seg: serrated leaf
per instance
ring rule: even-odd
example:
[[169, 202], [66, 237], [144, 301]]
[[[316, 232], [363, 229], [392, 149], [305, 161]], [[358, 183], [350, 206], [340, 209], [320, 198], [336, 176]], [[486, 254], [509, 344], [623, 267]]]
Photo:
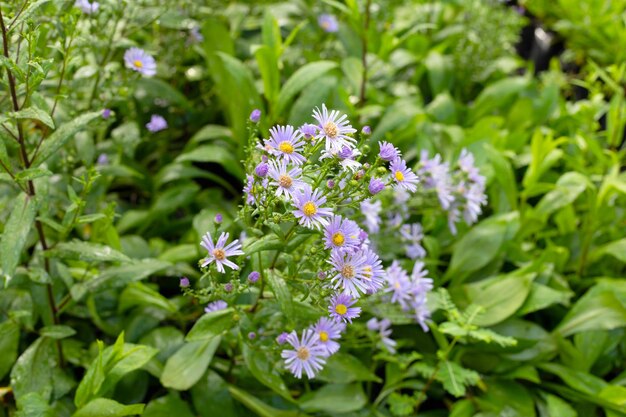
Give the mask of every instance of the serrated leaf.
[[460, 397], [465, 395], [466, 387], [477, 385], [481, 378], [477, 372], [462, 367], [454, 362], [448, 361], [443, 361], [440, 366], [436, 374], [436, 379], [441, 382], [445, 390], [455, 397]]

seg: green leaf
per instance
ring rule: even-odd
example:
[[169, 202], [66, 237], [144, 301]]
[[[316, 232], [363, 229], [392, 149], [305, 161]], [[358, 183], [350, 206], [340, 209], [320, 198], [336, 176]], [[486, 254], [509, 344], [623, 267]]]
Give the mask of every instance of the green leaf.
[[509, 77], [493, 83], [484, 88], [471, 107], [469, 113], [467, 122], [469, 126], [475, 123], [480, 119], [496, 109], [501, 109], [505, 108], [514, 101], [515, 97], [529, 85], [531, 81], [529, 77]]
[[357, 381], [371, 381], [381, 383], [381, 379], [377, 376], [360, 361], [355, 357], [346, 353], [336, 353], [329, 357], [323, 370], [317, 376], [318, 379], [328, 382], [345, 384]]
[[53, 389], [52, 384], [52, 370], [56, 365], [56, 353], [52, 339], [47, 338], [38, 338], [35, 342], [28, 347], [21, 355], [11, 370], [11, 386], [19, 406], [22, 397], [29, 393], [34, 392], [40, 393], [43, 398], [49, 400], [51, 394]]
[[123, 291], [119, 298], [118, 308], [121, 313], [135, 306], [147, 306], [161, 309], [169, 313], [175, 313], [177, 310], [177, 306], [167, 298], [162, 295], [157, 291], [139, 282], [135, 282], [129, 284]]
[[545, 400], [546, 398], [548, 416], [553, 417], [578, 417], [576, 410], [565, 401], [559, 397], [554, 395], [548, 394], [544, 394]]
[[142, 415], [144, 417], [194, 417], [194, 414], [191, 410], [187, 402], [183, 401], [176, 393], [170, 393], [169, 395], [152, 400], [146, 407]]
[[512, 274], [502, 277], [495, 277], [483, 280], [478, 282], [465, 285], [464, 290], [470, 303], [483, 307], [483, 313], [474, 320], [473, 323], [480, 326], [490, 326], [501, 322], [513, 315], [523, 304], [530, 291], [531, 284], [534, 278], [534, 274], [517, 275]]
[[438, 370], [435, 377], [439, 382], [441, 382], [445, 390], [457, 398], [465, 395], [466, 387], [478, 384], [480, 380], [479, 374], [474, 371], [462, 367], [455, 362], [443, 361]]
[[603, 288], [595, 286], [579, 299], [569, 311], [555, 330], [557, 332], [564, 336], [568, 336], [582, 331], [603, 329], [608, 330], [626, 326], [626, 309], [614, 292], [607, 288]]
[[613, 257], [623, 263], [626, 263], [626, 237], [606, 244], [594, 249], [589, 256], [589, 262], [591, 263], [599, 261], [603, 256], [608, 255]]
[[15, 176], [16, 181], [22, 183], [39, 178], [52, 176], [54, 174], [50, 170], [40, 167], [36, 167], [34, 168], [29, 168], [18, 172]]
[[577, 172], [568, 172], [560, 177], [555, 186], [556, 188], [545, 195], [536, 206], [536, 213], [545, 217], [557, 210], [573, 203], [576, 199], [587, 187], [589, 183], [587, 177]]
[[52, 325], [44, 327], [40, 330], [40, 335], [44, 337], [55, 339], [61, 339], [73, 336], [77, 332], [73, 328], [65, 325]]
[[60, 149], [78, 132], [85, 129], [90, 122], [100, 117], [102, 113], [98, 111], [83, 114], [68, 122], [63, 124], [48, 137], [44, 141], [35, 157], [32, 161], [31, 165], [34, 167], [39, 165], [46, 160]]
[[260, 238], [247, 239], [242, 249], [247, 256], [257, 252], [272, 250], [278, 250], [284, 248], [284, 243], [279, 237], [272, 233], [265, 235]]
[[37, 1], [30, 3], [23, 12], [12, 21], [9, 25], [8, 31], [9, 33], [20, 26], [20, 24], [30, 17], [30, 16], [42, 6], [48, 3], [51, 0], [37, 0]]
[[357, 383], [351, 384], [329, 384], [322, 387], [316, 391], [306, 394], [300, 399], [300, 406], [307, 411], [323, 411], [331, 413], [345, 413], [360, 410], [367, 404], [367, 398], [364, 392], [361, 384]]
[[569, 300], [574, 294], [571, 292], [562, 291], [554, 289], [545, 285], [533, 282], [528, 297], [518, 312], [519, 315], [523, 315], [549, 307], [555, 304], [561, 304], [565, 306], [569, 306]]
[[177, 162], [189, 161], [196, 162], [211, 162], [220, 164], [230, 173], [239, 179], [243, 179], [245, 174], [237, 158], [235, 157], [233, 152], [222, 146], [212, 145], [203, 145], [183, 154], [176, 158]]
[[297, 70], [287, 81], [283, 86], [279, 94], [276, 109], [276, 114], [283, 114], [285, 110], [293, 98], [308, 85], [310, 84], [328, 72], [338, 67], [337, 63], [330, 61], [316, 61], [307, 64]]
[[220, 335], [225, 331], [230, 329], [235, 325], [234, 316], [234, 311], [231, 307], [226, 309], [220, 310], [204, 314], [194, 325], [187, 335], [185, 340], [189, 342], [196, 341], [202, 341], [213, 338]]
[[222, 340], [220, 336], [209, 339], [185, 343], [177, 352], [168, 359], [160, 379], [161, 383], [166, 387], [182, 391], [189, 389], [202, 377], [209, 365], [217, 348]]
[[308, 417], [310, 416], [298, 410], [290, 411], [280, 410], [270, 406], [247, 392], [233, 386], [229, 386], [229, 391], [234, 398], [256, 414], [261, 417]]
[[3, 352], [0, 355], [0, 380], [2, 380], [12, 367], [17, 358], [20, 332], [18, 324], [8, 319], [7, 321], [0, 323], [0, 352]]
[[285, 281], [278, 270], [274, 269], [266, 269], [263, 278], [266, 279], [274, 294], [285, 316], [289, 319], [293, 318], [294, 311], [293, 302], [293, 298]]
[[50, 257], [57, 257], [63, 259], [70, 259], [79, 260], [87, 262], [130, 262], [131, 260], [124, 254], [108, 246], [100, 244], [76, 240], [69, 242], [63, 242], [56, 245], [54, 249], [50, 250], [46, 255]]
[[123, 405], [113, 400], [104, 398], [98, 398], [90, 402], [75, 412], [71, 417], [118, 417], [140, 415], [143, 413], [144, 408], [144, 404]]
[[264, 90], [264, 94], [268, 102], [272, 104], [276, 102], [278, 96], [280, 79], [280, 74], [279, 72], [277, 58], [270, 46], [262, 45], [255, 50], [254, 54], [258, 63], [258, 67], [262, 77]]
[[543, 371], [548, 372], [557, 376], [563, 380], [565, 384], [572, 388], [585, 394], [596, 395], [601, 392], [604, 388], [610, 386], [605, 381], [595, 376], [585, 372], [577, 371], [556, 363], [544, 363], [537, 366]]
[[43, 110], [36, 107], [32, 106], [16, 112], [12, 112], [8, 113], [9, 117], [17, 119], [32, 119], [37, 120], [41, 122], [53, 130], [55, 127], [54, 123], [50, 115]]
[[453, 282], [457, 284], [461, 282], [472, 272], [476, 271], [485, 266], [495, 258], [499, 253], [505, 241], [516, 234], [520, 226], [519, 219], [519, 215], [516, 211], [504, 215], [494, 216], [482, 222], [475, 226], [455, 244], [454, 249], [448, 270], [445, 275], [447, 279], [452, 278]]
[[493, 167], [495, 175], [495, 179], [503, 189], [510, 207], [513, 210], [517, 209], [517, 204], [518, 196], [516, 179], [511, 164], [502, 152], [498, 151], [492, 145], [485, 143], [483, 147]]
[[8, 220], [4, 226], [4, 230], [0, 244], [0, 252], [2, 255], [0, 261], [0, 265], [2, 269], [2, 274], [5, 278], [7, 284], [12, 279], [19, 261], [21, 252], [24, 248], [29, 233], [33, 224], [37, 210], [37, 200], [21, 193], [16, 200]]
[[280, 395], [288, 401], [293, 401], [288, 389], [277, 370], [276, 366], [268, 360], [268, 355], [259, 350], [252, 348], [244, 343], [242, 346], [242, 352], [245, 363], [253, 376], [260, 382]]
[[[225, 417], [239, 417], [240, 415], [237, 410], [240, 408], [231, 395], [228, 389], [228, 385], [220, 375], [209, 369], [206, 375], [206, 378], [202, 378], [191, 390], [191, 395], [194, 408], [200, 417], [212, 417], [216, 416]], [[212, 401], [206, 401], [208, 397]]]

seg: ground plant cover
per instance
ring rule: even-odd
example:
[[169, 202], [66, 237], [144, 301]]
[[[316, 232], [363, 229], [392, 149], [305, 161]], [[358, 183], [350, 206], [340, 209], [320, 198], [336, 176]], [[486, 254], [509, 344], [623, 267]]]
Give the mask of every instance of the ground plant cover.
[[626, 417], [626, 0], [294, 0], [290, 1], [152, 0], [0, 0], [0, 417], [198, 416], [203, 417], [444, 417]]

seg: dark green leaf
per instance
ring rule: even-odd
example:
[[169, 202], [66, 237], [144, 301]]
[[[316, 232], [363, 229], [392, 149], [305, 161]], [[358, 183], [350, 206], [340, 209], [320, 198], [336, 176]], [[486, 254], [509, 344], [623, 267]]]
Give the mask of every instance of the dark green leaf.
[[215, 337], [209, 339], [185, 343], [177, 352], [168, 359], [160, 379], [161, 383], [166, 387], [182, 391], [189, 389], [202, 377], [209, 365], [217, 348], [221, 341], [221, 337]]
[[110, 399], [102, 398], [98, 398], [90, 402], [75, 412], [71, 417], [119, 417], [137, 415], [142, 415], [145, 406], [142, 404], [124, 405]]
[[213, 338], [220, 335], [225, 331], [231, 329], [235, 323], [234, 320], [234, 310], [231, 308], [221, 310], [204, 314], [194, 325], [186, 337], [185, 340], [189, 342], [196, 341], [202, 341]]
[[33, 224], [37, 210], [37, 200], [21, 193], [17, 198], [10, 216], [4, 227], [4, 230], [0, 244], [0, 251], [1, 255], [0, 264], [2, 268], [2, 274], [5, 278], [7, 284], [12, 279], [19, 261], [21, 253], [24, 248], [29, 233]]

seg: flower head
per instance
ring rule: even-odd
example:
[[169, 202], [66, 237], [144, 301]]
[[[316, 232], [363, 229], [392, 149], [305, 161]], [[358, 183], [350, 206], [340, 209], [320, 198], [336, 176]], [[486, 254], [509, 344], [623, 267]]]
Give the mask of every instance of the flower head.
[[375, 293], [383, 287], [385, 282], [385, 272], [382, 266], [382, 262], [377, 253], [372, 250], [368, 247], [363, 249], [363, 253], [365, 257], [364, 275], [368, 293], [371, 294]]
[[369, 330], [374, 331], [378, 331], [383, 345], [389, 352], [393, 354], [396, 352], [396, 348], [397, 342], [393, 340], [389, 337], [392, 333], [391, 326], [391, 322], [387, 319], [380, 320], [380, 321], [376, 318], [372, 318], [367, 322], [367, 326]]
[[326, 197], [322, 196], [319, 190], [313, 190], [307, 183], [305, 186], [294, 195], [293, 202], [296, 207], [294, 211], [294, 215], [302, 226], [309, 228], [318, 228], [328, 225], [328, 219], [325, 217], [330, 217], [332, 214], [332, 210], [321, 206], [326, 203]]
[[260, 177], [265, 177], [267, 174], [269, 169], [269, 165], [265, 162], [260, 162], [255, 168], [255, 174]]
[[289, 169], [286, 160], [277, 161], [271, 160], [268, 171], [269, 177], [274, 181], [270, 181], [269, 184], [277, 187], [275, 195], [279, 196], [284, 195], [294, 198], [298, 191], [306, 185], [300, 178], [302, 171], [300, 168], [296, 167]]
[[370, 233], [377, 233], [380, 228], [380, 221], [381, 223], [380, 213], [382, 210], [382, 203], [377, 200], [372, 202], [370, 198], [370, 200], [366, 200], [360, 203], [360, 207], [362, 212], [365, 217], [365, 224]]
[[251, 121], [254, 123], [258, 123], [261, 117], [261, 113], [262, 114], [260, 109], [254, 109], [251, 113], [249, 117], [250, 121]]
[[258, 281], [260, 277], [260, 273], [257, 271], [252, 271], [248, 276], [247, 278], [249, 282], [253, 284], [257, 282]]
[[223, 232], [218, 239], [216, 244], [214, 244], [211, 235], [207, 232], [202, 239], [201, 246], [205, 248], [208, 252], [208, 256], [203, 260], [201, 266], [204, 267], [215, 261], [217, 269], [220, 273], [225, 273], [224, 264], [232, 269], [237, 270], [240, 268], [236, 264], [226, 258], [232, 256], [243, 255], [244, 253], [241, 249], [242, 247], [238, 239], [236, 239], [226, 246], [226, 243], [229, 237], [229, 233]]
[[149, 122], [145, 125], [147, 129], [151, 132], [157, 132], [165, 129], [169, 126], [168, 125], [166, 121], [162, 116], [158, 115], [152, 115], [151, 118], [150, 122]]
[[358, 248], [360, 243], [359, 238], [360, 227], [354, 221], [342, 218], [343, 217], [337, 215], [332, 217], [329, 224], [325, 227], [324, 234], [324, 244], [326, 249], [349, 250]]
[[329, 111], [323, 103], [321, 112], [318, 107], [313, 111], [313, 116], [318, 123], [319, 132], [316, 138], [325, 140], [325, 147], [326, 153], [332, 154], [332, 151], [336, 152], [340, 152], [344, 146], [354, 148], [357, 139], [347, 135], [357, 132], [349, 123], [346, 115], [343, 115], [336, 110]]
[[318, 127], [312, 124], [303, 124], [305, 125], [301, 126], [299, 130], [303, 137], [308, 140], [312, 138], [316, 135], [318, 131]]
[[106, 120], [107, 119], [110, 117], [112, 112], [111, 109], [107, 108], [104, 108], [102, 112], [102, 118]]
[[301, 133], [297, 130], [295, 130], [293, 126], [288, 125], [286, 126], [276, 126], [270, 129], [270, 139], [265, 141], [265, 145], [269, 153], [285, 160], [286, 161], [295, 165], [302, 165], [307, 159], [300, 153], [305, 145]]
[[405, 189], [411, 192], [415, 192], [417, 190], [418, 178], [416, 174], [406, 166], [406, 162], [400, 158], [396, 158], [391, 164], [390, 168], [391, 172], [393, 178], [396, 183], [396, 187], [400, 187]]
[[367, 284], [368, 274], [372, 273], [366, 269], [366, 257], [362, 251], [348, 252], [333, 250], [331, 254], [331, 258], [327, 261], [333, 266], [333, 274], [331, 281], [336, 289], [339, 289], [355, 298], [359, 298], [362, 293], [366, 293], [368, 289], [368, 282]]
[[152, 76], [156, 74], [156, 63], [153, 57], [140, 48], [132, 47], [126, 51], [124, 55], [124, 59], [126, 67], [135, 71], [139, 72], [143, 75], [148, 76]]
[[426, 252], [422, 246], [421, 247], [421, 242], [424, 237], [422, 227], [418, 222], [413, 224], [406, 224], [402, 225], [400, 229], [400, 233], [403, 239], [407, 244], [405, 247], [407, 257], [411, 259], [422, 258], [426, 256]]
[[188, 278], [187, 277], [183, 277], [181, 278], [179, 283], [180, 287], [185, 288], [190, 286], [190, 282]]
[[97, 12], [99, 8], [99, 4], [96, 0], [91, 3], [90, 4], [89, 0], [76, 0], [75, 5], [77, 7], [84, 13], [89, 15]]
[[386, 161], [393, 161], [401, 156], [400, 151], [391, 144], [385, 141], [379, 142], [379, 149], [380, 147], [379, 154], [380, 158]]
[[326, 355], [329, 356], [337, 352], [340, 346], [335, 340], [340, 338], [342, 333], [346, 327], [344, 323], [331, 320], [325, 317], [321, 317], [318, 321], [311, 329], [318, 335], [319, 339], [318, 343], [326, 349]]
[[386, 273], [387, 287], [384, 292], [391, 293], [391, 301], [399, 304], [405, 310], [407, 310], [413, 297], [411, 281], [408, 275], [398, 262], [394, 260], [391, 266], [387, 268]]
[[318, 18], [318, 23], [321, 28], [326, 32], [331, 33], [337, 32], [339, 29], [339, 25], [337, 20], [335, 16], [331, 14], [321, 14]]
[[369, 192], [373, 195], [377, 194], [385, 188], [385, 186], [384, 182], [378, 179], [379, 178], [372, 177], [369, 184], [368, 189]]
[[246, 196], [246, 203], [250, 204], [254, 204], [257, 203], [257, 197], [254, 190], [255, 180], [254, 176], [247, 174], [246, 177], [246, 184], [243, 189], [243, 191]]
[[349, 295], [344, 293], [340, 293], [335, 295], [331, 298], [329, 308], [328, 308], [330, 315], [335, 321], [352, 322], [352, 320], [360, 316], [361, 311], [361, 307], [351, 307], [356, 303], [356, 299], [354, 299]]
[[326, 348], [320, 345], [318, 336], [312, 329], [307, 329], [303, 331], [301, 339], [298, 339], [297, 333], [294, 331], [287, 336], [286, 340], [294, 349], [286, 349], [281, 352], [281, 356], [285, 361], [286, 368], [297, 378], [301, 378], [303, 370], [309, 378], [313, 378], [317, 372], [321, 370], [325, 364]]
[[276, 342], [281, 345], [285, 343], [286, 343], [289, 334], [285, 332], [283, 332], [276, 338]]
[[228, 306], [226, 302], [222, 300], [217, 300], [217, 301], [209, 303], [205, 308], [204, 310], [206, 313], [210, 313], [226, 309]]
[[362, 134], [366, 135], [370, 135], [371, 133], [371, 127], [368, 125], [364, 125], [361, 131]]

